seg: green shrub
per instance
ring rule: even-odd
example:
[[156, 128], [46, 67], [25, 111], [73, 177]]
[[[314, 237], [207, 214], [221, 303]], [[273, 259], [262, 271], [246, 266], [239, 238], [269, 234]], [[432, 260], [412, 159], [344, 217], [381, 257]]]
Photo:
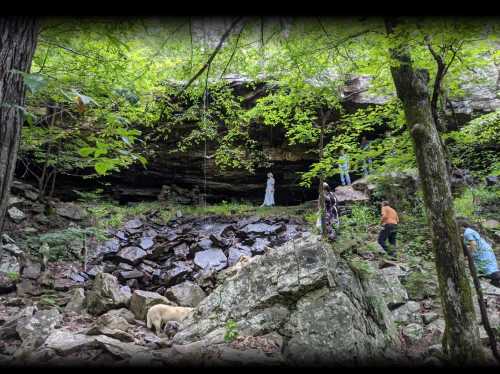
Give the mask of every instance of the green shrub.
[[11, 272], [7, 272], [6, 275], [11, 281], [15, 282], [19, 280], [20, 278], [20, 274], [17, 272], [13, 271]]
[[69, 227], [65, 229], [50, 232], [34, 237], [28, 238], [26, 242], [28, 246], [38, 252], [41, 246], [45, 243], [47, 244], [49, 249], [47, 257], [49, 261], [80, 259], [80, 254], [74, 250], [75, 244], [81, 245], [82, 249], [89, 237], [94, 237], [98, 240], [104, 240], [105, 238], [104, 232], [96, 228]]
[[409, 274], [407, 278], [402, 282], [406, 289], [410, 298], [415, 299], [421, 299], [432, 296], [436, 296], [437, 285], [431, 276], [430, 272], [424, 271], [414, 271]]
[[235, 321], [233, 320], [228, 320], [225, 325], [226, 331], [224, 337], [224, 342], [229, 343], [235, 340], [239, 334], [237, 330], [237, 325]]
[[361, 279], [367, 280], [369, 279], [374, 275], [375, 271], [368, 261], [363, 260], [359, 258], [353, 258], [349, 260], [350, 268], [357, 274], [358, 274]]

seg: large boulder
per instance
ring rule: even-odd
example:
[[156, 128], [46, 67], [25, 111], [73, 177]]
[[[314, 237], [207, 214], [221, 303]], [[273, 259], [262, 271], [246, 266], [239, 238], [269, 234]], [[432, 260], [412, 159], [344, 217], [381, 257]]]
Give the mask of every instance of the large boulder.
[[7, 210], [7, 213], [10, 219], [16, 223], [19, 223], [23, 221], [26, 217], [25, 213], [23, 212], [19, 209], [15, 207], [12, 207]]
[[364, 202], [369, 200], [369, 195], [366, 193], [359, 190], [353, 188], [353, 186], [339, 186], [335, 188], [335, 195], [339, 204], [350, 204], [356, 202]]
[[287, 244], [264, 255], [257, 257], [234, 275], [228, 278], [197, 306], [194, 313], [181, 323], [180, 330], [173, 338], [173, 344], [190, 344], [196, 342], [211, 344], [223, 342], [228, 321], [233, 320], [240, 336], [258, 336], [273, 332], [285, 337], [287, 342], [282, 350], [287, 361], [293, 364], [312, 365], [361, 362], [365, 364], [370, 360], [377, 360], [386, 358], [385, 350], [398, 345], [397, 332], [390, 318], [390, 314], [380, 293], [367, 282], [355, 275], [346, 262], [335, 254], [332, 249], [314, 234], [306, 239]]
[[159, 304], [176, 305], [165, 297], [155, 292], [144, 291], [140, 290], [135, 290], [132, 295], [130, 303], [130, 309], [134, 315], [138, 320], [145, 321], [147, 312], [153, 305]]
[[391, 266], [379, 270], [375, 275], [373, 284], [383, 296], [388, 308], [392, 310], [406, 303], [409, 299], [408, 293], [401, 283], [398, 277], [402, 276], [402, 271], [399, 266]]
[[71, 298], [67, 305], [65, 307], [65, 311], [68, 311], [78, 313], [85, 309], [85, 293], [83, 288], [75, 288], [75, 289]]
[[112, 310], [100, 316], [90, 328], [86, 332], [87, 335], [105, 335], [118, 340], [128, 342], [134, 342], [134, 337], [129, 333], [133, 326], [129, 322], [130, 318], [123, 311], [127, 312], [133, 316], [128, 310], [124, 309]]
[[24, 323], [28, 320], [33, 317], [33, 316], [37, 311], [36, 307], [28, 306], [20, 311], [16, 314], [4, 322], [0, 328], [0, 339], [2, 340], [18, 336], [17, 327], [19, 322], [22, 321], [20, 324]]
[[84, 334], [77, 333], [67, 330], [63, 329], [59, 329], [54, 331], [49, 335], [44, 344], [42, 348], [47, 348], [54, 351], [58, 354], [64, 356], [68, 355], [75, 352], [85, 350], [83, 349], [95, 348], [98, 344], [93, 336], [88, 336]]
[[16, 330], [22, 341], [22, 345], [16, 353], [19, 356], [29, 352], [41, 346], [54, 329], [62, 323], [62, 316], [56, 308], [52, 308], [50, 309], [37, 311], [31, 318], [21, 319], [17, 322]]
[[121, 307], [127, 307], [130, 302], [131, 295], [122, 288], [118, 282], [117, 278], [110, 274], [106, 273], [98, 273], [95, 278], [93, 288], [88, 293], [86, 299], [86, 305], [88, 312], [94, 315], [102, 314], [112, 309], [117, 309]]
[[166, 290], [166, 296], [170, 299], [175, 302], [180, 306], [193, 307], [197, 306], [207, 295], [198, 285], [190, 281], [186, 281], [176, 285]]
[[419, 303], [414, 301], [409, 301], [409, 302], [398, 308], [391, 311], [391, 313], [395, 322], [406, 323], [422, 323], [422, 318], [419, 313], [421, 308]]
[[7, 293], [15, 290], [16, 286], [16, 281], [20, 275], [21, 262], [18, 256], [14, 255], [11, 251], [6, 248], [4, 248], [10, 244], [4, 244], [0, 249], [0, 293]]
[[73, 203], [58, 203], [56, 206], [56, 213], [62, 217], [77, 221], [84, 219], [87, 215], [84, 209]]

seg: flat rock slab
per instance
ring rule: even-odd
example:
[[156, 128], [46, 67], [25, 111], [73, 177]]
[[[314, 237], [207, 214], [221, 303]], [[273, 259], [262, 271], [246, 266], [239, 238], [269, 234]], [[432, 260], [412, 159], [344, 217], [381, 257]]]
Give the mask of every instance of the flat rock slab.
[[368, 201], [369, 199], [368, 195], [360, 191], [355, 189], [351, 186], [339, 186], [335, 188], [335, 195], [337, 199], [338, 203], [353, 202], [364, 201]]
[[190, 281], [186, 281], [169, 288], [166, 292], [166, 296], [181, 306], [190, 307], [195, 307], [207, 296], [205, 292], [196, 284]]
[[221, 270], [227, 266], [227, 259], [222, 250], [220, 249], [210, 249], [202, 251], [196, 253], [194, 260], [195, 265], [199, 266], [200, 268], [205, 270], [210, 269]]
[[173, 266], [163, 274], [163, 279], [167, 286], [168, 285], [172, 284], [193, 271], [193, 269], [189, 262], [185, 261], [177, 261], [172, 264]]
[[155, 243], [152, 237], [142, 237], [140, 241], [139, 245], [143, 250], [147, 250], [153, 247]]
[[286, 231], [286, 226], [283, 224], [278, 224], [256, 223], [252, 223], [245, 226], [242, 231], [247, 234], [251, 234], [259, 236], [274, 235], [278, 234], [278, 233]]
[[243, 256], [252, 256], [252, 252], [250, 249], [238, 247], [231, 247], [228, 252], [228, 266], [232, 266], [236, 264], [242, 255]]
[[10, 219], [16, 223], [19, 223], [23, 221], [26, 217], [26, 216], [22, 211], [15, 207], [11, 207], [7, 212]]
[[123, 271], [119, 273], [119, 278], [123, 279], [124, 280], [134, 279], [141, 278], [144, 276], [144, 273], [138, 270], [134, 269], [135, 270], [127, 271]]
[[142, 249], [138, 247], [132, 246], [128, 247], [126, 247], [121, 250], [118, 252], [117, 257], [123, 261], [130, 264], [135, 265], [139, 263], [143, 258], [147, 256], [148, 253], [146, 252]]
[[45, 341], [44, 346], [55, 351], [60, 355], [65, 356], [78, 351], [81, 350], [97, 346], [96, 340], [94, 336], [89, 336], [82, 334], [76, 334], [70, 331], [60, 329], [62, 330], [57, 330], [51, 333]]
[[86, 217], [86, 214], [84, 210], [77, 205], [72, 203], [60, 203], [56, 205], [56, 213], [61, 216], [72, 220], [81, 220]]
[[132, 230], [137, 229], [143, 226], [143, 222], [139, 219], [133, 219], [128, 221], [124, 224], [124, 228], [128, 230]]

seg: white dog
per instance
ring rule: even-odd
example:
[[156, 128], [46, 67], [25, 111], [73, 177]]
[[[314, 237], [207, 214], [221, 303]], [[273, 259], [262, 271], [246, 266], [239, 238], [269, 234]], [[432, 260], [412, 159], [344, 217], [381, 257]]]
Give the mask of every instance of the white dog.
[[173, 306], [162, 304], [158, 304], [153, 306], [148, 310], [147, 315], [147, 326], [150, 330], [154, 326], [157, 336], [161, 331], [162, 325], [170, 321], [175, 321], [180, 322], [186, 318], [195, 308]]

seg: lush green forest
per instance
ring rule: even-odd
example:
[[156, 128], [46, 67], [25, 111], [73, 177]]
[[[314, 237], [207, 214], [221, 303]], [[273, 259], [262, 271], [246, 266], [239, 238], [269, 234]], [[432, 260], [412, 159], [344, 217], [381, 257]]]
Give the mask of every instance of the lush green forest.
[[[241, 17], [47, 18], [0, 18], [0, 115], [0, 341], [0, 362], [87, 362], [172, 365], [193, 364], [362, 364], [366, 363], [434, 365], [497, 363], [500, 326], [498, 269], [483, 273], [480, 252], [496, 264], [500, 234], [499, 198], [500, 156], [500, 21], [494, 18], [420, 17]], [[472, 229], [477, 246], [468, 246]], [[42, 326], [34, 333], [22, 326]]]
[[[360, 134], [371, 132], [383, 123], [391, 136], [380, 136], [369, 155], [377, 160], [377, 166], [393, 169], [413, 167], [411, 144], [408, 133], [404, 131], [404, 116], [395, 96], [395, 91], [389, 68], [391, 63], [388, 48], [392, 41], [385, 34], [382, 20], [326, 19], [287, 20], [277, 19], [243, 19], [231, 28], [230, 33], [205, 70], [184, 88], [213, 55], [225, 25], [204, 38], [201, 20], [177, 19], [111, 21], [107, 20], [49, 21], [42, 27], [30, 75], [25, 77], [29, 90], [25, 112], [27, 125], [24, 129], [21, 156], [41, 165], [46, 162], [60, 172], [106, 175], [135, 163], [147, 164], [147, 159], [154, 157], [153, 141], [168, 144], [170, 152], [200, 149], [207, 140], [215, 145], [215, 162], [219, 168], [243, 168], [251, 172], [270, 163], [250, 131], [252, 123], [284, 128], [288, 144], [304, 144], [313, 153], [318, 149], [320, 109], [332, 110], [324, 133], [332, 139], [325, 144], [323, 158], [304, 173], [303, 179], [306, 183], [321, 172], [330, 175], [336, 173], [334, 160], [342, 147], [349, 149], [354, 161], [362, 159], [359, 147]], [[472, 73], [490, 64], [498, 64], [497, 23], [470, 20], [433, 19], [416, 22], [407, 29], [415, 66], [430, 71], [429, 90], [435, 85], [439, 61], [446, 66], [438, 92], [438, 110], [444, 110], [448, 98], [464, 96], [463, 85], [493, 78]], [[495, 128], [499, 115], [495, 112], [481, 116], [463, 128], [446, 134], [446, 139], [454, 144], [452, 155], [456, 164], [480, 173], [498, 173], [497, 151], [488, 145], [498, 144]], [[352, 76], [370, 76], [369, 94], [386, 98], [384, 105], [348, 113], [341, 105], [347, 100], [340, 89]], [[253, 85], [263, 81], [278, 87], [250, 108], [232, 94], [226, 77], [232, 75], [244, 76]], [[174, 130], [187, 123], [194, 125], [190, 131], [172, 144], [167, 142]], [[470, 148], [471, 142], [483, 145], [479, 153], [465, 150]], [[396, 149], [398, 157], [379, 157], [389, 149]], [[477, 140], [478, 126], [483, 130]]]

